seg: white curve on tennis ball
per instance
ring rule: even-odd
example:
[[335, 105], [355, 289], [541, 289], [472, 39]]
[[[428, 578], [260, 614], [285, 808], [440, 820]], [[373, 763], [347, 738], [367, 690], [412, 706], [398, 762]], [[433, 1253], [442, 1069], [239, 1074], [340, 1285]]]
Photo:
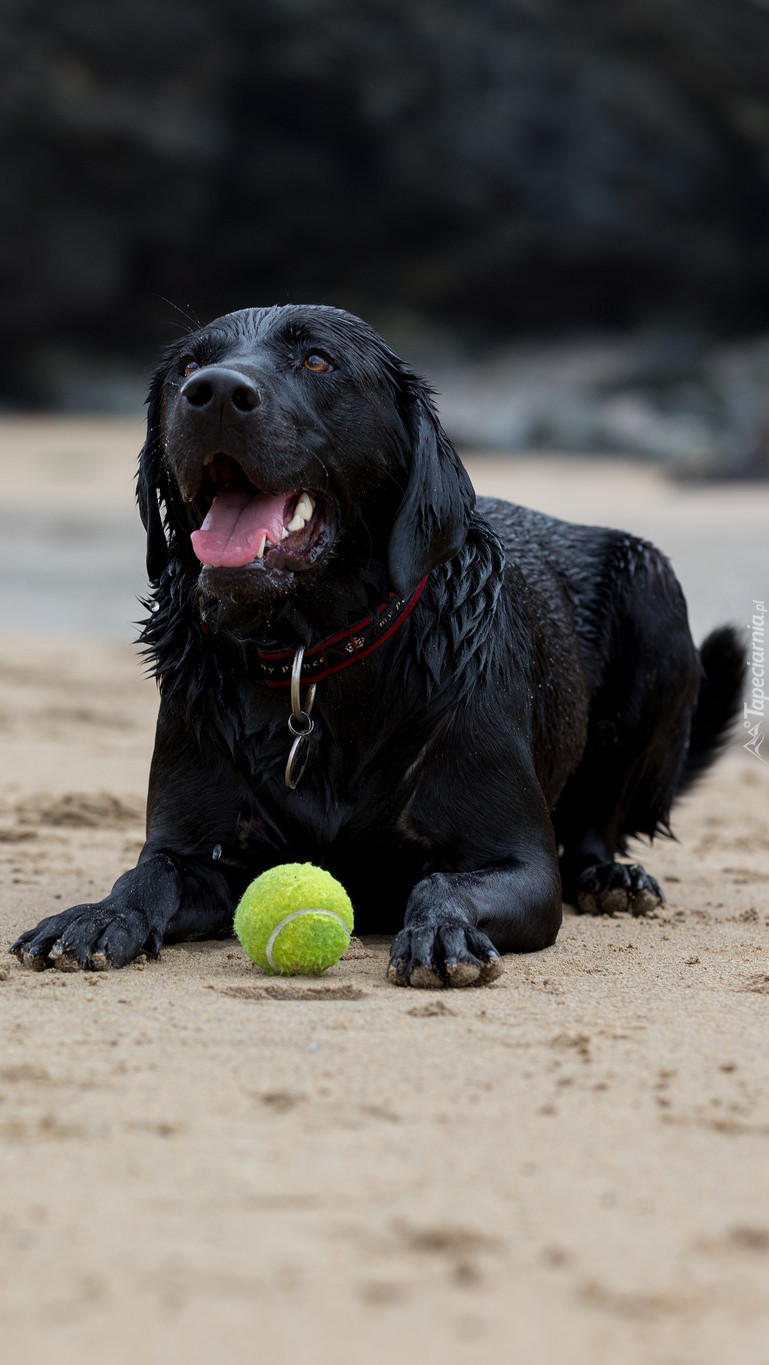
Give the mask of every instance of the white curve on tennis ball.
[[348, 936], [350, 931], [340, 916], [328, 910], [310, 908], [306, 908], [292, 913], [285, 917], [274, 927], [266, 944], [265, 952], [269, 965], [276, 974], [280, 970], [276, 965], [273, 959], [272, 952], [273, 945], [281, 931], [289, 922], [306, 915], [321, 915], [336, 921]]

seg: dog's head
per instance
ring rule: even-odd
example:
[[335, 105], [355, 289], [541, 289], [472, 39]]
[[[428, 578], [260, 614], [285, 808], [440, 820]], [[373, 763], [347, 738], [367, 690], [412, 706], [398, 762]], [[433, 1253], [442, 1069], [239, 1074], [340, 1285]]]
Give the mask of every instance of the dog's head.
[[264, 622], [295, 611], [306, 619], [321, 614], [328, 623], [332, 602], [343, 610], [361, 601], [355, 586], [366, 582], [371, 596], [392, 590], [406, 596], [432, 568], [453, 556], [464, 542], [474, 498], [470, 481], [437, 419], [428, 388], [363, 320], [324, 305], [245, 310], [224, 316], [177, 344], [155, 376], [149, 396], [148, 431], [139, 469], [138, 500], [147, 535], [149, 579], [158, 584], [169, 562], [196, 579], [201, 602], [216, 605], [219, 621], [243, 613]]

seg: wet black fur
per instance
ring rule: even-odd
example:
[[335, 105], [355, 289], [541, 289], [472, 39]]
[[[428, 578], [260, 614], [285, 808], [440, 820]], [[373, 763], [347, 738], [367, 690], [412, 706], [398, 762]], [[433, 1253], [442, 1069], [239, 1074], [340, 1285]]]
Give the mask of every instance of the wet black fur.
[[[555, 941], [563, 897], [592, 910], [647, 909], [660, 898], [653, 877], [615, 862], [632, 836], [668, 832], [673, 797], [712, 759], [738, 708], [745, 661], [733, 630], [715, 632], [698, 653], [689, 635], [684, 599], [667, 559], [653, 546], [618, 531], [569, 524], [499, 501], [474, 499], [470, 483], [435, 414], [430, 390], [365, 323], [335, 309], [294, 306], [230, 314], [176, 346], [153, 379], [137, 495], [147, 537], [152, 606], [141, 639], [160, 685], [161, 705], [149, 788], [147, 842], [137, 868], [124, 874], [104, 901], [57, 914], [21, 936], [13, 948], [28, 965], [118, 966], [168, 940], [228, 934], [237, 898], [253, 876], [278, 862], [310, 860], [338, 875], [353, 897], [358, 931], [395, 933], [391, 977], [404, 984], [462, 984], [494, 977], [498, 952], [540, 950]], [[307, 573], [204, 572], [189, 546], [196, 519], [183, 495], [212, 439], [183, 404], [181, 370], [190, 356], [200, 365], [230, 366], [260, 386], [261, 406], [217, 437], [260, 487], [321, 489], [336, 531], [326, 555]], [[289, 648], [312, 644], [362, 618], [394, 592], [407, 596], [427, 573], [427, 587], [402, 628], [373, 655], [317, 685], [311, 761], [297, 790], [286, 790], [288, 694], [265, 687], [256, 662], [254, 642]], [[317, 348], [335, 362], [333, 373], [309, 374], [301, 358]]]

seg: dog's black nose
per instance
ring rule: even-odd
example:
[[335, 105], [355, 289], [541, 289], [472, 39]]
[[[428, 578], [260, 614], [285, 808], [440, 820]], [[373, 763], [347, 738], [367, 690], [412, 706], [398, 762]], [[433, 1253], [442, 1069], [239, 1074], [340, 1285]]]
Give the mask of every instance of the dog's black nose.
[[199, 410], [217, 410], [224, 415], [233, 411], [242, 414], [248, 414], [258, 407], [261, 401], [258, 389], [246, 376], [236, 370], [221, 366], [209, 366], [194, 372], [181, 388], [180, 396], [189, 407]]

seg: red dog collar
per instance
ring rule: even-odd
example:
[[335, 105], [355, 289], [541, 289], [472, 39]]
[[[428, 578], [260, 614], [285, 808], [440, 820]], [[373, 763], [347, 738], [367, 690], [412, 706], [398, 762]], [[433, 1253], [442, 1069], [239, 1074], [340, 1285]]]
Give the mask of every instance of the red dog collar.
[[[413, 609], [422, 594], [427, 580], [426, 576], [409, 599], [397, 599], [394, 594], [369, 618], [305, 651], [301, 669], [301, 681], [317, 682], [347, 667], [372, 653], [398, 630]], [[266, 684], [272, 687], [289, 687], [295, 651], [272, 651], [256, 647]]]

